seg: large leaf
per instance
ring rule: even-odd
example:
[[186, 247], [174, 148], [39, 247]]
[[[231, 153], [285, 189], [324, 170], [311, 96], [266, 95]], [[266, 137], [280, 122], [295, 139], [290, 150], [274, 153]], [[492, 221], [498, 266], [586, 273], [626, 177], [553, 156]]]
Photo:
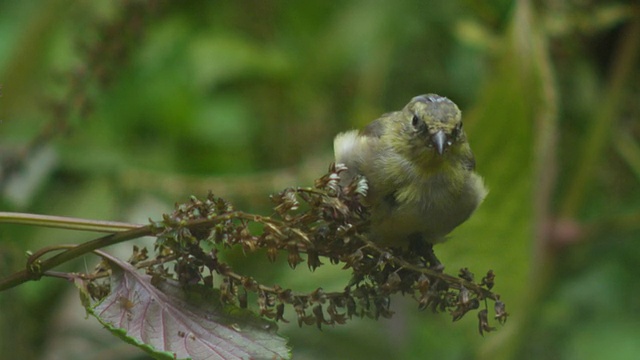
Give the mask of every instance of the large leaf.
[[112, 332], [126, 341], [139, 347], [158, 358], [181, 359], [286, 359], [290, 358], [289, 350], [286, 345], [286, 340], [276, 334], [277, 325], [259, 318], [247, 311], [227, 306], [222, 306], [219, 301], [219, 294], [203, 286], [195, 286], [186, 291], [173, 281], [165, 280], [152, 284], [152, 277], [138, 272], [133, 266], [108, 256], [114, 265], [111, 280], [111, 293], [98, 303], [88, 307], [88, 311]]

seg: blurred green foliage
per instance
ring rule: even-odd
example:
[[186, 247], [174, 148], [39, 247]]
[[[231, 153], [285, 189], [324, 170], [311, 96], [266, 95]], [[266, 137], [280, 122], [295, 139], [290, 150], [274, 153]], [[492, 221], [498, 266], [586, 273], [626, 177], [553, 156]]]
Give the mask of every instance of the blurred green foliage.
[[[638, 283], [640, 256], [640, 60], [640, 8], [635, 0], [495, 1], [323, 1], [247, 0], [231, 2], [168, 2], [142, 1], [78, 2], [67, 0], [0, 2], [0, 210], [28, 212], [136, 222], [159, 218], [173, 203], [212, 190], [245, 211], [269, 213], [268, 194], [288, 186], [305, 186], [324, 173], [331, 159], [332, 137], [339, 131], [362, 126], [385, 112], [401, 108], [414, 95], [432, 92], [451, 98], [460, 106], [479, 169], [492, 192], [477, 213], [436, 250], [449, 273], [466, 266], [479, 275], [492, 268], [497, 273], [496, 286], [512, 316], [505, 326], [482, 338], [477, 334], [476, 319], [466, 318], [452, 325], [446, 316], [416, 311], [414, 303], [398, 297], [392, 305], [397, 314], [390, 320], [361, 320], [321, 331], [282, 324], [282, 332], [290, 337], [295, 359], [473, 358], [630, 359], [640, 352], [640, 288]], [[129, 350], [106, 332], [80, 333], [83, 315], [77, 300], [65, 311], [72, 285], [46, 279], [0, 293], [0, 353], [19, 358], [72, 358], [75, 348], [77, 358], [122, 357]], [[93, 235], [4, 225], [0, 225], [0, 277], [24, 267], [24, 251], [52, 244], [86, 241]], [[343, 287], [345, 274], [328, 266], [312, 274], [301, 268], [296, 271], [232, 252], [230, 257], [273, 282], [295, 286]], [[76, 264], [78, 271], [93, 264], [93, 258]]]

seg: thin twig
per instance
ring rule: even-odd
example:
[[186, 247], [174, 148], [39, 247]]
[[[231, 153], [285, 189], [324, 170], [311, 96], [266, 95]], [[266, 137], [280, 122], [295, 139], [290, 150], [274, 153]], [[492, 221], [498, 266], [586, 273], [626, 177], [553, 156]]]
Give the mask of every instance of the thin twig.
[[79, 218], [58, 216], [33, 214], [27, 213], [0, 212], [0, 223], [8, 223], [26, 225], [31, 225], [54, 228], [59, 228], [73, 230], [78, 230], [108, 233], [114, 233], [139, 228], [144, 225], [121, 222], [106, 221], [83, 219]]

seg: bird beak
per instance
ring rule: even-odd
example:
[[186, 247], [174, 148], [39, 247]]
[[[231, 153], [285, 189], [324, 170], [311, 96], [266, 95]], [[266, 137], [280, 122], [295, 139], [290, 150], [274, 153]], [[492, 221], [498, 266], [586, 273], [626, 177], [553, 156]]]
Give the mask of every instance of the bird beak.
[[432, 143], [435, 147], [439, 155], [443, 155], [445, 148], [447, 144], [447, 137], [445, 133], [441, 130], [432, 135], [431, 139]]

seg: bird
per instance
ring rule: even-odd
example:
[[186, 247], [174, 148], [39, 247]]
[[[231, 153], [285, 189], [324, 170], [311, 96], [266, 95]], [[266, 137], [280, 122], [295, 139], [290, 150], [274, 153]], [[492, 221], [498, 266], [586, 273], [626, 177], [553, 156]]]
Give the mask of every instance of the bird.
[[370, 228], [368, 234], [370, 240], [380, 246], [417, 249], [428, 256], [432, 266], [440, 265], [432, 249], [432, 245], [444, 242], [451, 231], [468, 219], [483, 201], [488, 192], [481, 176], [475, 172], [476, 162], [463, 128], [461, 112], [457, 105], [448, 98], [434, 94], [425, 94], [414, 97], [402, 110], [384, 114], [361, 130], [352, 130], [338, 134], [334, 141], [335, 164], [342, 164], [347, 168], [340, 181], [345, 185], [358, 176], [364, 177], [368, 184], [368, 191], [363, 202], [370, 212]]

